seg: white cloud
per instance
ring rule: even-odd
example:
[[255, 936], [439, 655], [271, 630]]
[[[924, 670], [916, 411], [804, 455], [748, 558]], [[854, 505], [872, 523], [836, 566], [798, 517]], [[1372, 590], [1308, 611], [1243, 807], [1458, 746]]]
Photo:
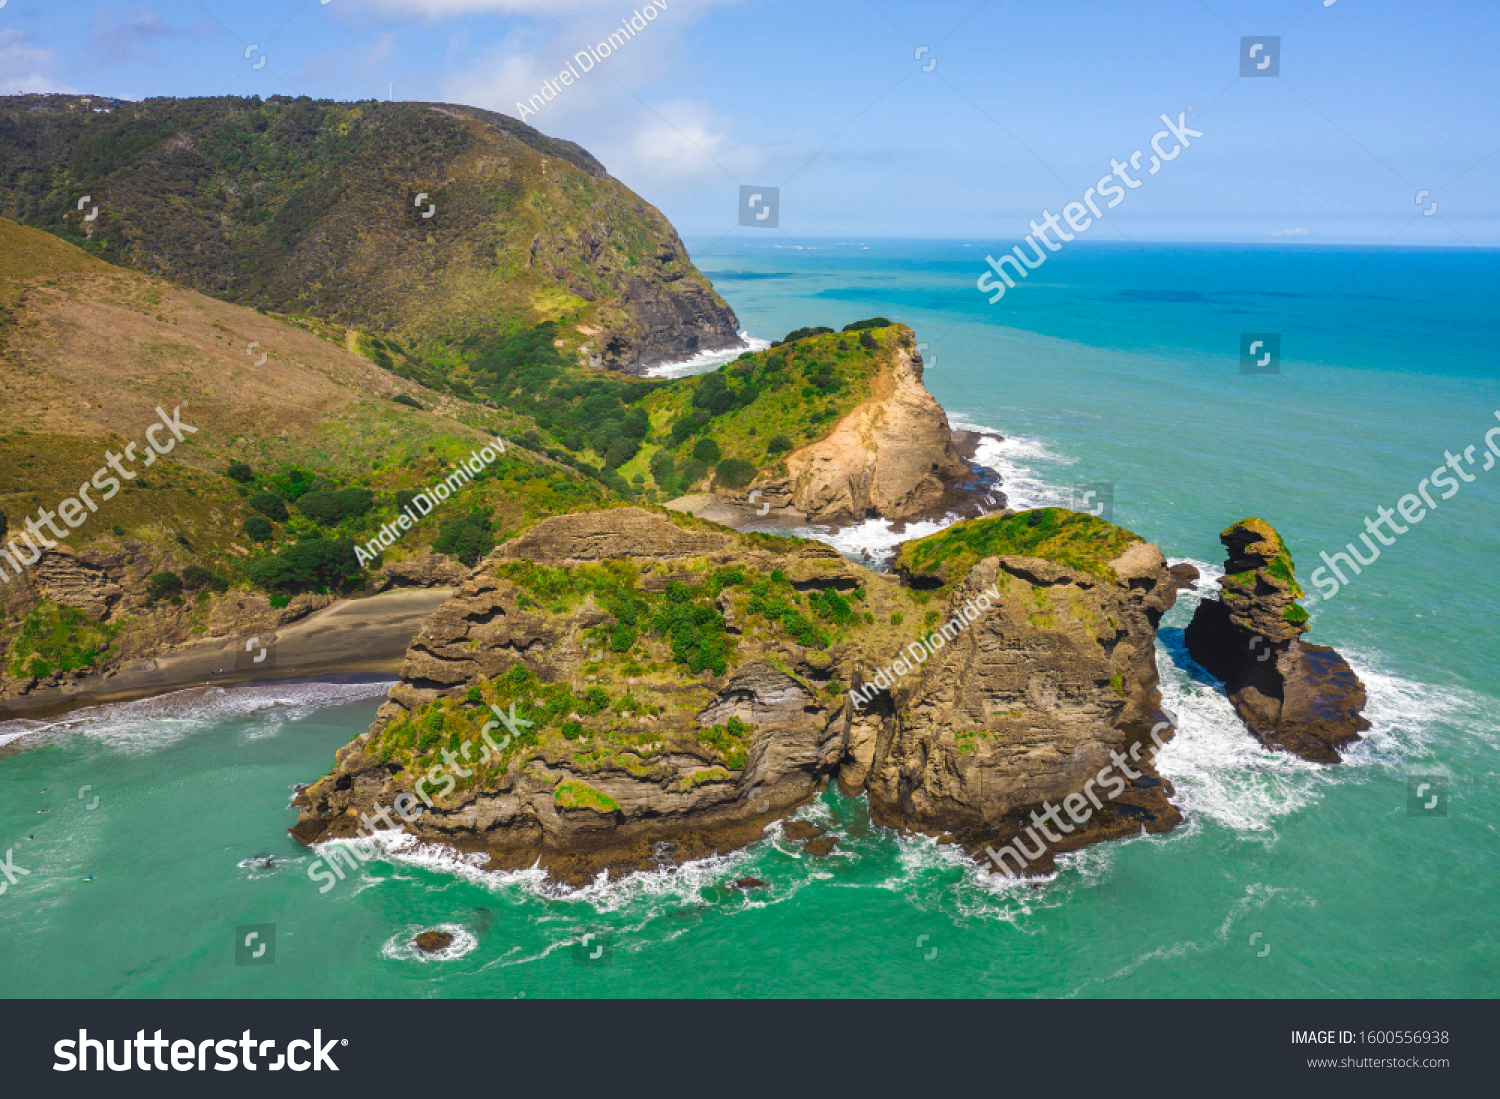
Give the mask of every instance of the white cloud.
[[1270, 236], [1274, 237], [1303, 236], [1309, 234], [1309, 229], [1299, 227], [1295, 228], [1271, 230]]
[[128, 12], [119, 8], [99, 7], [93, 12], [90, 28], [90, 45], [95, 57], [95, 63], [102, 67], [126, 64], [147, 64], [156, 60], [154, 47], [159, 41], [199, 37], [213, 33], [213, 26], [206, 17], [193, 27], [175, 27], [165, 22], [151, 10], [137, 8]]
[[[383, 4], [436, 16], [463, 11], [528, 11], [534, 19], [513, 27], [502, 41], [450, 76], [444, 87], [444, 98], [516, 116], [546, 133], [579, 142], [605, 164], [609, 172], [639, 190], [709, 185], [728, 186], [765, 165], [767, 151], [734, 141], [732, 119], [700, 101], [684, 98], [663, 101], [650, 95], [651, 85], [685, 68], [683, 36], [711, 8], [732, 0], [670, 0], [655, 19], [635, 26], [635, 36], [618, 40], [612, 53], [596, 61], [586, 52], [646, 8], [647, 0], [575, 0], [569, 4], [546, 3], [547, 16], [571, 15], [564, 26], [537, 16], [537, 7], [503, 0], [382, 0]], [[577, 78], [564, 85], [559, 77], [571, 63]], [[532, 98], [539, 96], [545, 104], [537, 111]]]
[[21, 32], [13, 30], [0, 30], [0, 94], [11, 94], [19, 92], [39, 93], [74, 92], [79, 90], [56, 80], [49, 74], [54, 65], [52, 51], [31, 45], [29, 37]]

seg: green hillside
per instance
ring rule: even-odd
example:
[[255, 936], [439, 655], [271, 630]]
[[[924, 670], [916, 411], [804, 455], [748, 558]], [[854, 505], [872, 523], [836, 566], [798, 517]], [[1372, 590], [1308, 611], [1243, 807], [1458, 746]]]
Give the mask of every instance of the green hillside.
[[584, 150], [493, 112], [444, 104], [316, 101], [304, 97], [168, 99], [110, 103], [107, 113], [85, 96], [9, 96], [0, 107], [0, 214], [69, 239], [98, 258], [163, 277], [206, 294], [262, 310], [308, 316], [395, 339], [399, 351], [442, 372], [486, 342], [555, 320], [570, 354], [587, 349], [607, 366], [622, 368], [734, 343], [738, 321], [689, 259], [674, 230], [661, 213], [615, 180]]

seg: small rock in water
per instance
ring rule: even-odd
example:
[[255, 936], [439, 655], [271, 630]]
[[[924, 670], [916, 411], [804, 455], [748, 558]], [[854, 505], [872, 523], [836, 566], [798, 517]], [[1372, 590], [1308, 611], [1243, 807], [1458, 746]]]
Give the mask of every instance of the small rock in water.
[[435, 953], [449, 947], [454, 941], [454, 936], [449, 932], [430, 930], [418, 934], [414, 941], [416, 946], [425, 953]]
[[783, 824], [783, 831], [788, 840], [795, 842], [814, 839], [823, 836], [827, 830], [818, 825], [803, 821], [788, 821]]
[[1198, 569], [1190, 563], [1184, 562], [1169, 566], [1167, 570], [1174, 580], [1176, 585], [1179, 590], [1191, 589], [1201, 575]]
[[761, 879], [749, 877], [739, 879], [732, 883], [731, 888], [746, 890], [766, 887], [767, 883]]
[[803, 847], [804, 852], [820, 857], [828, 855], [835, 847], [837, 843], [836, 837], [830, 836], [823, 836], [809, 841]]

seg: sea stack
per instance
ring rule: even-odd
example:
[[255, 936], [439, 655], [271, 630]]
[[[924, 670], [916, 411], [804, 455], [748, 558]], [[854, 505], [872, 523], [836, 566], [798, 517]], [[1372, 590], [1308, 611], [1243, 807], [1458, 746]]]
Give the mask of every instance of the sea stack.
[[1309, 630], [1308, 612], [1298, 602], [1305, 594], [1295, 578], [1292, 558], [1279, 534], [1265, 520], [1247, 517], [1219, 534], [1228, 551], [1219, 599], [1203, 599], [1184, 634], [1190, 656], [1224, 683], [1229, 699], [1252, 733], [1268, 747], [1289, 751], [1311, 762], [1339, 763], [1339, 748], [1357, 740], [1370, 723], [1360, 714], [1366, 704], [1365, 688], [1344, 659], [1334, 649], [1304, 642], [1301, 636]]

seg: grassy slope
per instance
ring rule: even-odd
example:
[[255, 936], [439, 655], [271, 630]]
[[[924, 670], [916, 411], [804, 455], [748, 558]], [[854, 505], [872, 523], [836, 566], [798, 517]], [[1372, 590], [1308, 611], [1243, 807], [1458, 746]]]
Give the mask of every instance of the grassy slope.
[[[642, 321], [625, 303], [626, 283], [642, 277], [669, 297], [687, 295], [729, 311], [688, 258], [666, 218], [615, 180], [587, 152], [490, 111], [432, 104], [239, 99], [147, 100], [97, 114], [70, 97], [21, 96], [0, 107], [0, 213], [59, 234], [99, 256], [238, 303], [394, 335], [439, 365], [464, 349], [549, 319], [638, 336]], [[438, 206], [435, 218], [423, 220], [412, 201], [422, 191]], [[87, 192], [101, 212], [87, 223], [75, 200]]]
[[989, 556], [1034, 556], [1108, 580], [1116, 579], [1108, 564], [1133, 543], [1144, 541], [1138, 535], [1092, 516], [1057, 508], [1042, 508], [1006, 516], [983, 517], [958, 523], [928, 537], [903, 543], [894, 567], [912, 575], [935, 576], [948, 586], [962, 579], [977, 562]]
[[[911, 330], [899, 324], [869, 330], [866, 344], [857, 332], [806, 337], [756, 354], [749, 353], [709, 374], [662, 382], [630, 379], [576, 365], [552, 346], [549, 330], [539, 329], [490, 346], [461, 375], [476, 393], [533, 418], [541, 430], [539, 442], [561, 460], [618, 470], [618, 476], [604, 475], [613, 488], [655, 502], [675, 497], [705, 479], [712, 463], [694, 462], [692, 451], [705, 438], [713, 441], [719, 457], [747, 461], [758, 470], [777, 471], [786, 452], [826, 436], [845, 415], [872, 396], [874, 379], [889, 361], [897, 344], [912, 342]], [[635, 449], [611, 454], [611, 446], [623, 433], [637, 442]], [[702, 398], [721, 388], [728, 394], [717, 405]], [[673, 433], [674, 424], [692, 419], [692, 431]], [[666, 450], [671, 468], [664, 467], [659, 452]], [[635, 435], [628, 428], [633, 416], [637, 425]]]
[[[183, 408], [183, 421], [198, 428], [167, 457], [146, 468], [69, 539], [76, 548], [117, 549], [126, 536], [156, 556], [192, 559], [233, 580], [256, 549], [242, 531], [250, 493], [298, 471], [336, 486], [366, 486], [378, 495], [371, 514], [325, 531], [297, 515], [278, 528], [275, 548], [308, 533], [365, 537], [396, 512], [391, 494], [424, 486], [450, 473], [455, 462], [498, 432], [511, 440], [524, 420], [431, 393], [343, 349], [332, 331], [311, 331], [96, 261], [49, 235], [0, 219], [0, 284], [14, 301], [0, 361], [0, 507], [17, 529], [23, 518], [73, 492], [104, 462], [106, 452], [142, 440], [158, 406]], [[513, 450], [493, 467], [498, 476], [465, 491], [407, 537], [387, 556], [399, 558], [430, 544], [441, 522], [476, 506], [492, 512], [501, 531], [513, 531], [549, 514], [607, 505], [610, 494], [595, 482]], [[246, 487], [225, 476], [230, 460], [250, 463], [260, 483]], [[253, 339], [270, 358], [261, 368], [244, 348]], [[395, 395], [415, 396], [422, 411], [392, 401]]]

